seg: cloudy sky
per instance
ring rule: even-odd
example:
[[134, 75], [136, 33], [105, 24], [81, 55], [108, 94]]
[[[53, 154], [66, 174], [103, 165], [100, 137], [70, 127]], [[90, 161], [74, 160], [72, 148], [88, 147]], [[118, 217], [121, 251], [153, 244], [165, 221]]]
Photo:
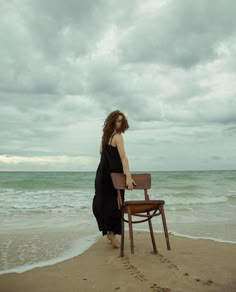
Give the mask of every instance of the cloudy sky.
[[125, 146], [131, 170], [187, 170], [236, 169], [236, 0], [156, 0], [150, 1], [116, 0], [12, 0], [6, 1], [0, 0], [0, 170], [38, 170], [95, 171], [100, 158], [99, 149], [103, 123], [107, 115], [113, 110], [118, 109], [124, 112], [128, 117], [130, 128], [124, 135]]

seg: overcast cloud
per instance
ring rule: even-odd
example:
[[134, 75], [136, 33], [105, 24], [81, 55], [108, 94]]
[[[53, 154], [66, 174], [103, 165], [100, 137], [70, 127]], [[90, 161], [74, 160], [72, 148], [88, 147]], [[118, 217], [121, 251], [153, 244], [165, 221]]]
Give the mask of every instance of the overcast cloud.
[[130, 163], [131, 171], [142, 170], [181, 170], [236, 169], [236, 159], [236, 2], [232, 0], [154, 0], [144, 1], [86, 0], [39, 0], [0, 0], [0, 170], [36, 170], [95, 171], [100, 158], [99, 147], [104, 119], [112, 110], [119, 109], [127, 115], [130, 127], [124, 136], [126, 150]]

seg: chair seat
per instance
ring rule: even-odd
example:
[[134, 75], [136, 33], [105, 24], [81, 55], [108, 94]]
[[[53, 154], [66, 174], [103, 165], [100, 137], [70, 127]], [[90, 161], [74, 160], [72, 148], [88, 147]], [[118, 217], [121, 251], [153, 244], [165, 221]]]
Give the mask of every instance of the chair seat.
[[123, 205], [124, 207], [125, 213], [128, 209], [128, 205], [132, 213], [140, 213], [149, 211], [154, 210], [161, 206], [165, 204], [165, 201], [163, 200], [134, 200], [130, 201], [125, 201]]

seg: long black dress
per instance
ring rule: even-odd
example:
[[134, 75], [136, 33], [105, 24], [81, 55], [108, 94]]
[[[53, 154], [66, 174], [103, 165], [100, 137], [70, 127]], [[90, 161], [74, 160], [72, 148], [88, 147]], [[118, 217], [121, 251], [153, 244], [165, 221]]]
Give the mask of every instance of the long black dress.
[[[117, 192], [113, 185], [110, 173], [113, 172], [123, 173], [123, 168], [119, 153], [117, 147], [108, 144], [103, 146], [100, 162], [97, 169], [94, 183], [95, 189], [95, 193], [92, 204], [92, 209], [98, 225], [98, 229], [102, 231], [103, 237], [108, 231], [112, 231], [116, 234], [121, 234], [121, 214], [118, 208], [117, 196]], [[124, 202], [124, 190], [121, 190], [121, 197]], [[114, 133], [111, 138], [112, 140]]]

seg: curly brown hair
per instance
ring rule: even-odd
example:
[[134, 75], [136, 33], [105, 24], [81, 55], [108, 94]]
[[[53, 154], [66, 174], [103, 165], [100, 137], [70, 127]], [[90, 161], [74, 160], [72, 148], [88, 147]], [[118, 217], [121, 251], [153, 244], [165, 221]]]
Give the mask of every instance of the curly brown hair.
[[103, 128], [102, 145], [104, 145], [108, 144], [110, 138], [115, 129], [115, 126], [116, 120], [119, 116], [120, 114], [123, 118], [122, 119], [122, 123], [120, 128], [115, 131], [118, 133], [124, 133], [129, 127], [129, 125], [126, 116], [121, 111], [117, 110], [113, 111], [107, 116], [107, 117], [104, 123]]

